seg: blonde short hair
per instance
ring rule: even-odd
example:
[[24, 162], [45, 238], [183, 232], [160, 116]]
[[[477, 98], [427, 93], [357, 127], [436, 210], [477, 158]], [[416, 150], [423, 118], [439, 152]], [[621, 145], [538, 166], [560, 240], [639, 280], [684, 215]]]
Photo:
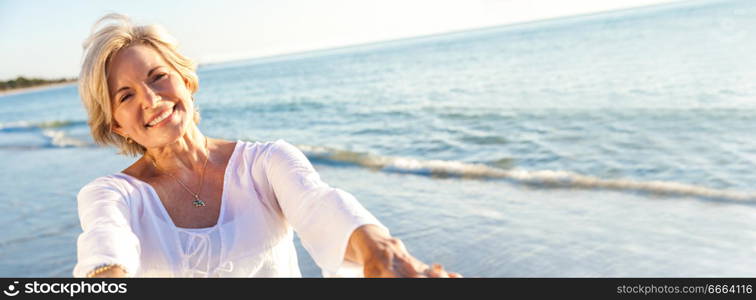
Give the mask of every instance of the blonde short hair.
[[[177, 42], [161, 26], [157, 25], [138, 26], [133, 24], [127, 16], [119, 14], [111, 13], [98, 20], [93, 27], [92, 32], [83, 44], [84, 50], [84, 57], [79, 78], [79, 92], [83, 103], [88, 113], [88, 124], [94, 141], [100, 145], [112, 145], [121, 150], [118, 154], [135, 156], [146, 153], [146, 148], [135, 142], [129, 143], [125, 138], [111, 130], [114, 121], [107, 80], [109, 64], [117, 52], [132, 45], [139, 44], [147, 45], [155, 49], [169, 65], [173, 67], [187, 83], [192, 95], [197, 91], [199, 83], [196, 73], [196, 64], [190, 59], [177, 52]], [[200, 119], [199, 112], [195, 107], [194, 120], [198, 125]], [[111, 23], [99, 29], [104, 23]]]

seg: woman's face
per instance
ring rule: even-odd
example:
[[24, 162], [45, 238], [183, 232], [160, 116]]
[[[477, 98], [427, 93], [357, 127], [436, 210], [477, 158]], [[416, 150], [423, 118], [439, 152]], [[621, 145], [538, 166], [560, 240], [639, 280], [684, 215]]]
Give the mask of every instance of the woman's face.
[[118, 52], [109, 65], [108, 87], [113, 111], [114, 124], [112, 130], [124, 136], [128, 136], [136, 142], [147, 148], [162, 146], [174, 142], [182, 136], [193, 122], [194, 109], [192, 105], [191, 92], [187, 87], [187, 83], [176, 70], [171, 67], [155, 49], [149, 46], [140, 44], [128, 47]]

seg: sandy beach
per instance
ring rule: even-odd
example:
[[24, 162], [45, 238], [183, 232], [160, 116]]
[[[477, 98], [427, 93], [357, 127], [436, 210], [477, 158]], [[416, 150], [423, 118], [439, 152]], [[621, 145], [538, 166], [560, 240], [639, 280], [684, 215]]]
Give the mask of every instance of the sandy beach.
[[29, 87], [7, 90], [0, 91], [0, 96], [4, 96], [35, 91], [49, 89], [77, 84], [77, 80], [72, 82], [55, 83]]

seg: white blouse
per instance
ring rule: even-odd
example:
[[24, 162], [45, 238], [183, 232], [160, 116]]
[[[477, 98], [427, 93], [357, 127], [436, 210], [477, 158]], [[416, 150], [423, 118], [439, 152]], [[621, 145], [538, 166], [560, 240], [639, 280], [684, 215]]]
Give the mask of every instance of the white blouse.
[[292, 232], [297, 232], [303, 245], [326, 276], [362, 276], [361, 266], [343, 259], [352, 231], [363, 224], [375, 224], [389, 231], [349, 193], [332, 187], [323, 182], [309, 161], [299, 149], [282, 140], [262, 143], [238, 141], [226, 168], [218, 222], [213, 227], [194, 229], [176, 227], [154, 189], [147, 183], [123, 173], [100, 177], [85, 185], [78, 194], [78, 212], [83, 231], [77, 241], [77, 262], [73, 271], [74, 277], [83, 277], [98, 266], [105, 264], [121, 264], [129, 276], [142, 277], [301, 277]]

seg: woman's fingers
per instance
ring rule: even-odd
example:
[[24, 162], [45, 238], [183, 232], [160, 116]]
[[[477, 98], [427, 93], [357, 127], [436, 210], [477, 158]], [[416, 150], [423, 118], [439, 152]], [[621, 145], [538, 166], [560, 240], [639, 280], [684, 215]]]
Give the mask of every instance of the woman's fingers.
[[419, 260], [409, 255], [404, 258], [404, 262], [409, 270], [406, 274], [407, 277], [428, 277], [427, 271], [429, 268], [429, 266]]
[[428, 277], [435, 278], [445, 278], [449, 277], [448, 273], [446, 272], [440, 264], [432, 264], [430, 268], [426, 271]]
[[443, 266], [442, 266], [439, 264], [432, 264], [431, 269], [432, 278], [433, 277], [449, 277], [444, 275], [446, 275], [446, 273], [443, 269]]
[[442, 265], [438, 264], [434, 264], [432, 265], [426, 269], [425, 273], [426, 277], [435, 278], [462, 278], [464, 277], [460, 274], [455, 272], [449, 272], [445, 270], [444, 269]]

